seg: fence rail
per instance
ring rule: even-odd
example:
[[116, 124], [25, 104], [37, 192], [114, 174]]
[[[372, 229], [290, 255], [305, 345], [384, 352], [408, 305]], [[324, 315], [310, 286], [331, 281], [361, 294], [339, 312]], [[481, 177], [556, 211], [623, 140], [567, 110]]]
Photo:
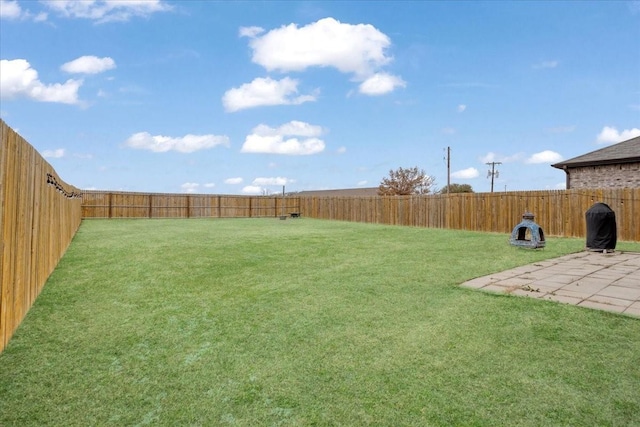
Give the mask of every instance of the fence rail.
[[0, 352], [2, 351], [42, 289], [48, 277], [64, 253], [81, 222], [81, 200], [79, 190], [61, 180], [51, 165], [47, 163], [33, 147], [4, 122], [0, 120], [0, 269]]
[[640, 188], [615, 189], [532, 191], [496, 193], [464, 193], [445, 195], [411, 196], [364, 197], [313, 196], [300, 198], [300, 210], [303, 215], [314, 218], [411, 226], [472, 230], [476, 231], [508, 233], [521, 221], [523, 213], [529, 211], [535, 214], [535, 220], [543, 229], [546, 236], [586, 237], [585, 213], [595, 202], [605, 202], [615, 211], [619, 241], [640, 241]]

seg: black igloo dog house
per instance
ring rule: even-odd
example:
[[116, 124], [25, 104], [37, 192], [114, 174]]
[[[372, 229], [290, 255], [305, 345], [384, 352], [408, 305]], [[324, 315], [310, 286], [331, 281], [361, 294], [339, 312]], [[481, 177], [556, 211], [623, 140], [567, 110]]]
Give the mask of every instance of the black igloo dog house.
[[539, 225], [534, 222], [534, 214], [530, 212], [525, 212], [522, 217], [524, 219], [513, 229], [510, 240], [511, 245], [520, 247], [536, 249], [539, 248], [544, 248], [546, 243], [545, 241], [543, 229]]
[[617, 241], [617, 231], [615, 213], [607, 204], [599, 202], [589, 208], [585, 214], [587, 230], [586, 246], [587, 250], [598, 251], [614, 251]]

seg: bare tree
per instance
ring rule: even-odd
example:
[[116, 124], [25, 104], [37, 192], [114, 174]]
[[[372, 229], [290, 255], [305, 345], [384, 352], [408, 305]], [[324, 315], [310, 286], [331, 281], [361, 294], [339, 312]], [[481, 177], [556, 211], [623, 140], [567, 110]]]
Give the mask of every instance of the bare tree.
[[418, 169], [418, 167], [406, 168], [399, 167], [398, 169], [389, 171], [389, 176], [382, 179], [381, 183], [378, 188], [378, 195], [399, 195], [430, 194], [435, 183], [434, 177], [427, 175], [424, 170]]

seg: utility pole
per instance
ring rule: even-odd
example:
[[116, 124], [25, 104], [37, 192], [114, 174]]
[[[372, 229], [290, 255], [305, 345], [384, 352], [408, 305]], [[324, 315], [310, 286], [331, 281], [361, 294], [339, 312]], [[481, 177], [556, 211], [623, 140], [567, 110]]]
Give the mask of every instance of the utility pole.
[[447, 194], [451, 193], [450, 192], [450, 147], [447, 147]]
[[495, 166], [501, 164], [501, 162], [489, 162], [485, 164], [491, 166], [491, 170], [488, 171], [487, 178], [491, 175], [491, 193], [495, 192], [494, 191], [494, 176], [495, 178], [499, 177], [499, 171], [495, 170]]

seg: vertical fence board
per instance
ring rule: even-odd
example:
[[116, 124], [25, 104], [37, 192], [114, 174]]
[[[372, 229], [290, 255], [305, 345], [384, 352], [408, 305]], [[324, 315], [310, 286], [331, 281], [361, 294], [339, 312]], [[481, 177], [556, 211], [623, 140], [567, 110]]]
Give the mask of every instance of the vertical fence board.
[[0, 348], [4, 348], [13, 332], [15, 326], [13, 320], [14, 306], [14, 291], [15, 257], [12, 256], [12, 252], [17, 245], [16, 237], [14, 229], [17, 218], [16, 213], [17, 208], [16, 197], [17, 175], [16, 177], [17, 160], [16, 156], [18, 152], [17, 141], [17, 135], [9, 130], [5, 123], [1, 122], [2, 153], [0, 171], [2, 182], [2, 207], [0, 225], [2, 232], [2, 252], [0, 257], [2, 280], [0, 290]]

